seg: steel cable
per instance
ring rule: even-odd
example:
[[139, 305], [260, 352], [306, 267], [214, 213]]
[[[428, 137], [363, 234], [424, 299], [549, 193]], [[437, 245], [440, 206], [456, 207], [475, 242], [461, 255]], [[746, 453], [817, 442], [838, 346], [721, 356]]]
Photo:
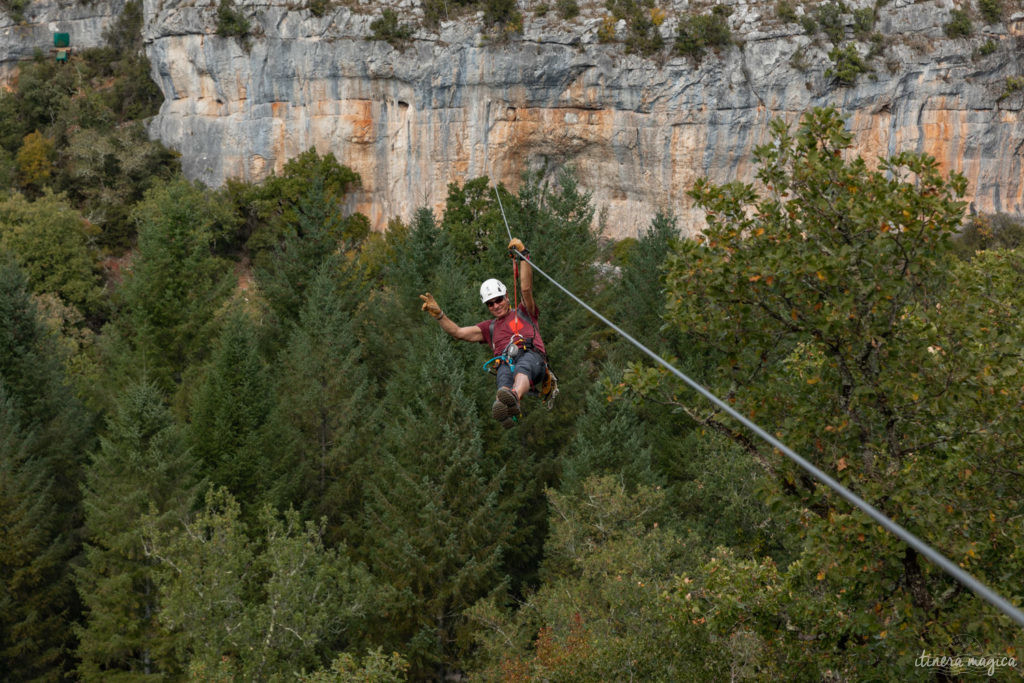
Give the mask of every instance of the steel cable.
[[[994, 606], [1024, 628], [1024, 613], [1005, 598], [988, 587], [926, 543], [891, 519], [794, 451], [697, 382], [676, 368], [587, 304], [539, 267], [534, 260], [529, 260], [531, 267], [589, 312], [691, 388], [746, 427], [757, 436], [778, 450], [813, 477], [830, 488], [851, 504], [864, 512], [881, 526], [902, 540], [971, 591]], [[495, 187], [502, 216], [511, 239], [511, 231], [499, 196]], [[517, 250], [513, 250], [521, 259], [526, 256]]]

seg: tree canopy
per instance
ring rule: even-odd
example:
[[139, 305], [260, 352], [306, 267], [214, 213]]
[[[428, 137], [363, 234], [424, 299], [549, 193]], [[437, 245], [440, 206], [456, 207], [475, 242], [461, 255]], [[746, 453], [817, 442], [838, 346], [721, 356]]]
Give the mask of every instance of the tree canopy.
[[635, 237], [615, 242], [595, 229], [597, 207], [570, 167], [527, 173], [511, 188], [483, 176], [452, 183], [442, 209], [421, 208], [377, 234], [352, 200], [363, 180], [331, 155], [308, 150], [261, 183], [234, 181], [214, 190], [181, 177], [172, 154], [144, 138], [143, 119], [157, 103], [138, 35], [141, 8], [130, 2], [104, 48], [72, 56], [69, 69], [41, 59], [23, 65], [15, 89], [0, 95], [0, 556], [0, 671], [17, 680], [575, 680], [956, 679], [980, 670], [922, 663], [922, 653], [977, 655], [1003, 676], [1024, 652], [1024, 640], [1011, 622], [659, 369], [539, 275], [533, 282], [545, 343], [563, 392], [550, 411], [530, 396], [517, 428], [506, 431], [489, 418], [495, 379], [482, 369], [488, 350], [452, 340], [420, 308], [419, 293], [431, 291], [451, 319], [468, 326], [491, 317], [476, 295], [481, 280], [513, 277], [504, 215], [538, 267], [988, 585], [1020, 605], [1024, 412], [1020, 400], [1024, 258], [1013, 216], [964, 218], [964, 179], [916, 152], [865, 161], [850, 153], [851, 137], [835, 109], [814, 110], [792, 126], [774, 122], [753, 183], [697, 181], [689, 197], [707, 216], [702, 232], [688, 237], [667, 205]]

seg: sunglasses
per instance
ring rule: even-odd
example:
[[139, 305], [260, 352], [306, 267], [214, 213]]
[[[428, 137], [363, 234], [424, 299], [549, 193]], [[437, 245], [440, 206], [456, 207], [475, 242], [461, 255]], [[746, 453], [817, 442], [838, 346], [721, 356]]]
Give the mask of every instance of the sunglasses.
[[504, 301], [504, 297], [499, 297], [494, 299], [486, 301], [486, 306], [489, 308], [498, 305]]

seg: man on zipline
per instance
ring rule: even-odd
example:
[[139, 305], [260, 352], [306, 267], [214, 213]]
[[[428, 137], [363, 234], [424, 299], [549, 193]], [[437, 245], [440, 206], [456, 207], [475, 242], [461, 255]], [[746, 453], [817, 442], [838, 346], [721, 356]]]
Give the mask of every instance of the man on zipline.
[[513, 238], [507, 247], [515, 255], [517, 251], [523, 255], [519, 268], [519, 283], [522, 299], [518, 308], [513, 309], [509, 301], [505, 285], [497, 279], [490, 279], [482, 283], [480, 290], [481, 299], [493, 317], [468, 327], [461, 327], [446, 316], [430, 293], [421, 294], [422, 308], [439, 321], [442, 329], [453, 338], [465, 341], [489, 344], [493, 356], [498, 357], [496, 398], [492, 408], [492, 416], [507, 429], [515, 425], [515, 418], [521, 414], [520, 401], [531, 388], [544, 380], [546, 372], [546, 357], [544, 345], [537, 325], [538, 309], [532, 293], [532, 269], [528, 259], [529, 253], [519, 238]]

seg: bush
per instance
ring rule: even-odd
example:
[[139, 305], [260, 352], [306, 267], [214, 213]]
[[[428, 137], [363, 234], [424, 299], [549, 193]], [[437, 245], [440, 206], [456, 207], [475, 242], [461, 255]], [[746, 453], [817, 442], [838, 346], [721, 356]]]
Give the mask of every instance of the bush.
[[24, 20], [24, 11], [30, 3], [30, 0], [0, 0], [0, 6], [9, 16], [15, 23], [22, 23]]
[[1009, 76], [1006, 80], [1005, 88], [999, 99], [1003, 99], [1011, 95], [1024, 89], [1024, 77]]
[[521, 14], [518, 10], [515, 0], [484, 0], [484, 20], [486, 24], [492, 26], [498, 24], [508, 27], [513, 27], [517, 26], [521, 27], [523, 19]]
[[731, 34], [727, 21], [730, 10], [722, 5], [716, 5], [710, 14], [704, 15], [692, 15], [683, 17], [680, 21], [673, 50], [677, 54], [691, 57], [699, 61], [707, 48], [727, 46], [731, 43]]
[[874, 27], [875, 19], [875, 10], [871, 8], [855, 9], [853, 13], [855, 35], [862, 39], [868, 37]]
[[842, 14], [848, 10], [844, 4], [834, 1], [823, 4], [817, 8], [817, 22], [821, 29], [834, 45], [838, 45], [845, 36], [845, 26]]
[[778, 19], [786, 23], [798, 23], [798, 18], [794, 5], [788, 0], [778, 0], [775, 6], [775, 12]]
[[601, 29], [608, 29], [603, 37], [599, 28], [599, 40], [609, 43], [614, 34], [614, 25], [616, 20], [624, 20], [626, 24], [626, 36], [624, 42], [627, 52], [650, 55], [661, 49], [665, 44], [655, 22], [657, 9], [653, 0], [607, 0], [605, 7], [612, 13], [614, 21], [606, 23]]
[[413, 34], [413, 30], [411, 26], [403, 24], [399, 25], [397, 12], [393, 9], [385, 8], [382, 12], [382, 16], [370, 23], [373, 39], [387, 42], [393, 46], [396, 46], [402, 42], [408, 40]]
[[556, 5], [558, 15], [565, 20], [569, 20], [574, 18], [579, 15], [580, 9], [577, 0], [557, 0]]
[[329, 0], [310, 0], [308, 7], [309, 11], [316, 17], [323, 17], [331, 7]]
[[981, 215], [973, 217], [964, 226], [954, 241], [958, 255], [965, 260], [969, 260], [975, 256], [977, 252], [992, 249], [1016, 249], [1024, 245], [1024, 225], [1019, 218], [1005, 214]]
[[997, 43], [989, 38], [979, 49], [979, 54], [983, 56], [987, 56], [994, 53], [997, 49]]
[[825, 75], [831, 77], [836, 84], [845, 87], [854, 85], [859, 74], [871, 71], [853, 44], [848, 44], [844, 47], [835, 46], [828, 54], [834, 66], [826, 70]]
[[955, 9], [951, 11], [951, 20], [944, 28], [946, 35], [951, 38], [967, 38], [972, 34], [973, 30], [972, 22], [968, 13], [963, 10]]
[[247, 36], [251, 27], [249, 22], [241, 11], [236, 9], [232, 0], [220, 0], [217, 13], [217, 22], [216, 35], [224, 37], [243, 37]]
[[1002, 20], [1003, 10], [1001, 0], [979, 0], [978, 6], [981, 13], [986, 22], [990, 24], [994, 24], [998, 23]]

